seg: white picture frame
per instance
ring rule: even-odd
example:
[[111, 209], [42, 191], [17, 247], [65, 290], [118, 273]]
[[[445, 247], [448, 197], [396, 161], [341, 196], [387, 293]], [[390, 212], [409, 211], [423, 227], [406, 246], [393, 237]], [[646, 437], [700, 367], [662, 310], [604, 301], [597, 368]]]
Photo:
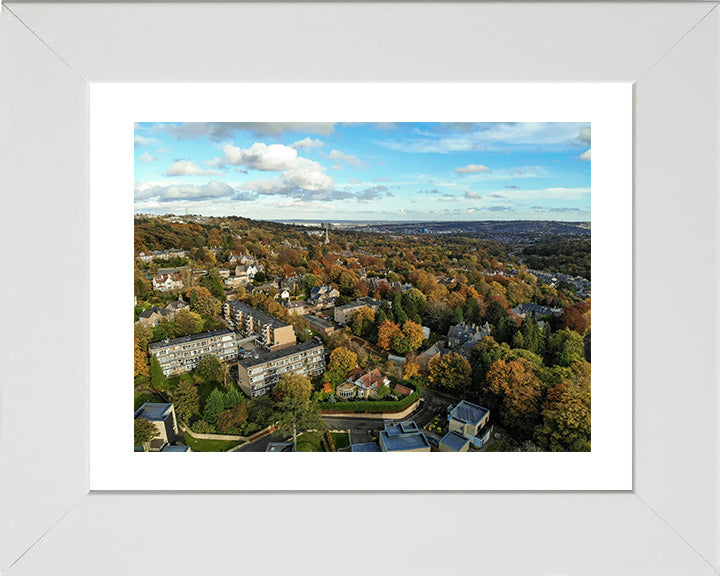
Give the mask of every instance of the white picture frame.
[[[224, 574], [235, 568], [273, 574], [286, 572], [368, 574], [445, 574], [448, 568], [494, 574], [716, 574], [720, 563], [720, 481], [718, 469], [717, 304], [717, 187], [719, 19], [716, 3], [602, 4], [187, 4], [36, 4], [15, 2], [5, 6], [0, 17], [0, 82], [11, 89], [1, 92], [0, 171], [3, 205], [0, 217], [2, 438], [0, 568], [3, 574], [117, 574], [154, 572]], [[219, 493], [88, 493], [89, 264], [88, 145], [88, 83], [137, 81], [282, 81], [588, 81], [635, 83], [634, 334], [634, 490], [617, 493]], [[687, 308], [670, 278], [680, 272], [702, 276], [703, 306]], [[363, 553], [356, 553], [354, 536], [373, 535]], [[405, 533], [383, 546], [390, 526]], [[483, 65], [467, 66], [471, 55]]]

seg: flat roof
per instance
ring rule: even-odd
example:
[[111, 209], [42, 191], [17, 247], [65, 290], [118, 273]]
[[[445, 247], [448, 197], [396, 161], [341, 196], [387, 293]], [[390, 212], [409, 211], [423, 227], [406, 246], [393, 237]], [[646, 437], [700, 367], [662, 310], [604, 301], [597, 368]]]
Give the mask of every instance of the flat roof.
[[278, 328], [288, 326], [288, 324], [278, 319], [263, 311], [253, 307], [239, 300], [234, 300], [225, 303], [230, 306], [230, 307], [240, 311], [252, 317], [263, 324], [272, 326], [274, 328]]
[[228, 329], [219, 329], [221, 330], [216, 330], [183, 337], [155, 342], [148, 345], [151, 350], [188, 342], [226, 335], [234, 333]]
[[380, 434], [384, 442], [386, 451], [401, 451], [412, 450], [429, 447], [430, 445], [422, 432], [392, 436], [385, 431], [381, 431]]
[[168, 444], [161, 449], [161, 452], [190, 452], [191, 450], [188, 446], [174, 445], [170, 445]]
[[469, 444], [469, 440], [460, 435], [455, 432], [448, 432], [440, 441], [440, 443], [456, 451], [459, 451], [466, 447], [467, 444]]
[[380, 446], [376, 443], [372, 442], [365, 443], [351, 444], [351, 452], [381, 452]]
[[490, 410], [462, 399], [450, 412], [450, 417], [456, 420], [467, 423], [478, 424]]
[[394, 423], [389, 423], [385, 425], [385, 431], [389, 436], [393, 437], [398, 436], [403, 434], [407, 434], [418, 433], [419, 429], [417, 425], [414, 421], [406, 421], [408, 422]]
[[318, 344], [310, 340], [310, 341], [279, 350], [268, 352], [264, 352], [259, 354], [258, 358], [250, 357], [240, 360], [239, 364], [246, 368], [258, 365], [281, 358], [302, 352], [308, 351], [317, 348], [323, 349], [323, 344]]
[[135, 418], [143, 418], [149, 420], [162, 420], [165, 415], [174, 405], [170, 403], [151, 403], [147, 402], [140, 409], [135, 412]]

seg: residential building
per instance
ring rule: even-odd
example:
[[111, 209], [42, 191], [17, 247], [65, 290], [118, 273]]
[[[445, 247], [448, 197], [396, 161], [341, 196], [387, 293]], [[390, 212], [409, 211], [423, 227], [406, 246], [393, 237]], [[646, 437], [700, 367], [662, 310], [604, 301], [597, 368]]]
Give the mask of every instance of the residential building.
[[184, 285], [179, 274], [162, 274], [152, 278], [153, 290], [165, 291], [169, 291], [182, 289]]
[[148, 348], [151, 355], [157, 358], [165, 376], [172, 376], [192, 371], [197, 365], [200, 359], [206, 356], [213, 355], [222, 361], [236, 360], [238, 353], [238, 348], [236, 336], [231, 330], [223, 329], [169, 340], [165, 340], [149, 344]]
[[293, 301], [285, 300], [282, 304], [287, 310], [289, 314], [304, 315], [307, 311], [307, 303], [301, 300], [297, 301]]
[[[380, 387], [390, 385], [390, 380], [386, 377], [377, 369], [371, 371], [363, 368], [354, 368], [348, 374], [345, 383], [337, 388], [337, 395], [343, 398], [375, 398]], [[352, 389], [343, 385], [345, 384], [352, 386]]]
[[324, 346], [314, 340], [309, 341], [287, 348], [258, 354], [238, 361], [239, 386], [248, 396], [253, 397], [268, 393], [284, 373], [294, 373], [309, 376], [315, 376], [324, 373], [325, 367]]
[[429, 452], [431, 448], [430, 444], [424, 434], [413, 421], [398, 423], [385, 423], [385, 429], [380, 432], [379, 437], [379, 443], [380, 447], [383, 452]]
[[351, 444], [351, 452], [380, 452], [382, 451], [379, 445], [375, 442], [368, 442], [364, 443]]
[[241, 264], [236, 266], [235, 271], [235, 278], [243, 282], [249, 282], [253, 280], [255, 276], [263, 267], [259, 265], [251, 264]]
[[161, 451], [166, 445], [175, 443], [179, 432], [174, 406], [172, 403], [144, 403], [134, 414], [135, 419], [141, 418], [149, 421], [157, 428], [157, 435], [150, 443], [150, 451]]
[[335, 305], [335, 301], [340, 295], [338, 290], [329, 286], [322, 286], [318, 287], [313, 287], [310, 292], [310, 296], [308, 299], [309, 304], [317, 309], [322, 309], [332, 307]]
[[558, 308], [530, 303], [523, 303], [511, 309], [512, 312], [524, 319], [528, 318], [532, 320], [536, 320], [543, 317], [550, 316], [559, 316], [562, 312], [562, 308]]
[[464, 400], [463, 400], [448, 411], [448, 424], [449, 432], [454, 432], [469, 440], [471, 444], [479, 448], [488, 440], [491, 432], [491, 428], [488, 424], [490, 415], [490, 410]]
[[334, 308], [334, 316], [335, 322], [341, 325], [347, 324], [351, 319], [354, 312], [364, 307], [368, 307], [375, 311], [379, 309], [382, 303], [381, 301], [368, 298], [362, 298], [345, 305]]
[[335, 331], [335, 326], [329, 322], [318, 317], [308, 314], [303, 315], [303, 317], [311, 326], [311, 328], [317, 332], [321, 332], [325, 334], [330, 334]]
[[448, 332], [448, 344], [450, 348], [458, 352], [464, 356], [469, 357], [473, 346], [483, 338], [491, 334], [490, 326], [487, 322], [482, 326], [474, 324], [467, 324], [463, 323], [452, 326]]
[[438, 442], [438, 448], [440, 452], [466, 452], [469, 450], [470, 440], [456, 432], [450, 431]]
[[162, 320], [174, 321], [179, 310], [189, 306], [189, 304], [181, 299], [170, 303], [165, 307], [152, 306], [151, 308], [140, 313], [138, 321], [144, 326], [155, 327]]
[[224, 316], [230, 325], [243, 337], [254, 337], [262, 346], [271, 351], [289, 347], [296, 343], [296, 336], [292, 326], [274, 317], [239, 300], [224, 302], [223, 308]]

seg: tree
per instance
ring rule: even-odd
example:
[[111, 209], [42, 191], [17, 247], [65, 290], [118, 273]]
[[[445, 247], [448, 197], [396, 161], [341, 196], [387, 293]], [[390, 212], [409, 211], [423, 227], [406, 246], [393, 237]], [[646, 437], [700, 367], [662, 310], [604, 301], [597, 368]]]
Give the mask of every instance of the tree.
[[499, 412], [499, 419], [504, 425], [520, 431], [528, 436], [537, 424], [540, 416], [541, 383], [528, 364], [522, 360], [498, 360], [492, 364], [487, 374], [487, 390], [495, 396], [501, 408]]
[[386, 320], [378, 328], [378, 334], [377, 345], [384, 350], [391, 350], [393, 338], [397, 335], [401, 335], [400, 327], [396, 323]]
[[223, 375], [222, 365], [219, 359], [213, 355], [208, 355], [201, 358], [194, 370], [194, 374], [201, 378], [205, 382], [212, 385], [220, 383]]
[[488, 307], [486, 315], [486, 318], [489, 323], [497, 327], [501, 319], [507, 319], [508, 315], [507, 311], [499, 301], [493, 300]]
[[220, 314], [222, 307], [220, 300], [210, 295], [206, 296], [200, 296], [198, 299], [194, 309], [202, 318], [212, 318]]
[[371, 336], [373, 331], [375, 318], [375, 312], [370, 307], [365, 306], [353, 312], [350, 324], [353, 334], [365, 338]]
[[194, 334], [201, 332], [203, 328], [203, 321], [200, 315], [185, 308], [183, 308], [177, 312], [175, 324], [176, 323], [179, 334], [183, 336]]
[[416, 350], [422, 345], [425, 339], [422, 326], [415, 322], [408, 320], [402, 327], [403, 334], [407, 337], [409, 344], [411, 350]]
[[460, 393], [464, 393], [469, 387], [471, 380], [471, 367], [469, 363], [465, 358], [455, 352], [443, 355], [438, 355], [430, 359], [428, 366], [428, 379], [433, 385]]
[[226, 433], [241, 426], [247, 421], [248, 412], [246, 402], [240, 402], [232, 408], [225, 410], [218, 415], [217, 420], [217, 429], [222, 432]]
[[193, 383], [183, 380], [179, 384], [173, 396], [174, 404], [176, 413], [183, 421], [188, 422], [200, 411], [200, 405], [199, 396], [197, 388]]
[[403, 378], [408, 379], [416, 377], [420, 374], [420, 365], [414, 357], [407, 357], [405, 363], [403, 367]]
[[219, 389], [215, 388], [210, 394], [205, 404], [203, 412], [204, 419], [211, 424], [216, 424], [219, 415], [224, 409], [224, 395]]
[[139, 343], [137, 338], [134, 338], [134, 373], [135, 377], [139, 376], [150, 377], [150, 372], [147, 359], [147, 353], [139, 347]]
[[293, 397], [287, 397], [277, 403], [275, 415], [278, 428], [277, 433], [292, 433], [294, 447], [296, 448], [297, 444], [297, 436], [298, 432], [310, 429], [315, 429], [323, 432], [326, 426], [321, 417], [321, 413], [318, 405], [306, 399]]
[[584, 361], [584, 345], [582, 337], [576, 332], [567, 328], [558, 331], [550, 336], [547, 345], [548, 364], [556, 364], [562, 366], [569, 366], [574, 363]]
[[143, 446], [143, 451], [148, 451], [150, 441], [158, 436], [158, 431], [155, 425], [148, 420], [143, 418], [137, 418], [134, 422], [134, 446]]
[[224, 405], [225, 409], [230, 409], [234, 407], [242, 401], [243, 397], [242, 393], [235, 387], [231, 387], [224, 395]]
[[344, 347], [337, 347], [331, 354], [327, 370], [325, 375], [328, 381], [335, 387], [344, 381], [349, 371], [356, 367], [358, 361], [357, 354], [348, 348]]
[[153, 339], [153, 329], [138, 322], [134, 324], [134, 335], [138, 342], [138, 345], [141, 350], [147, 350], [148, 345]]
[[162, 369], [159, 362], [155, 356], [152, 356], [150, 360], [150, 372], [151, 384], [155, 389], [160, 390], [164, 390], [167, 380]]
[[378, 388], [376, 395], [376, 398], [379, 400], [383, 399], [392, 394], [389, 386], [385, 385], [383, 385]]
[[273, 391], [276, 397], [281, 399], [290, 398], [309, 399], [313, 389], [312, 384], [309, 377], [298, 374], [290, 373], [284, 373], [275, 387]]
[[464, 322], [464, 318], [463, 309], [459, 306], [454, 309], [454, 310], [452, 318], [452, 324], [455, 325], [460, 324]]

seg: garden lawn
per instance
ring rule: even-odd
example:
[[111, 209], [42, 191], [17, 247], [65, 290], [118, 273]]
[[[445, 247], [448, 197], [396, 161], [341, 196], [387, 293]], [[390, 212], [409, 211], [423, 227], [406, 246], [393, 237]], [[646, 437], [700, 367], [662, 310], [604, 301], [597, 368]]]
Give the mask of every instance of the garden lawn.
[[348, 447], [350, 444], [349, 438], [347, 433], [343, 432], [331, 432], [332, 437], [336, 448], [339, 450]]
[[217, 440], [197, 439], [192, 437], [188, 434], [184, 434], [184, 440], [185, 444], [190, 447], [193, 452], [224, 452], [240, 444], [240, 442], [236, 440]]
[[319, 432], [303, 432], [297, 439], [297, 451], [302, 452], [323, 452], [322, 443], [322, 434]]

